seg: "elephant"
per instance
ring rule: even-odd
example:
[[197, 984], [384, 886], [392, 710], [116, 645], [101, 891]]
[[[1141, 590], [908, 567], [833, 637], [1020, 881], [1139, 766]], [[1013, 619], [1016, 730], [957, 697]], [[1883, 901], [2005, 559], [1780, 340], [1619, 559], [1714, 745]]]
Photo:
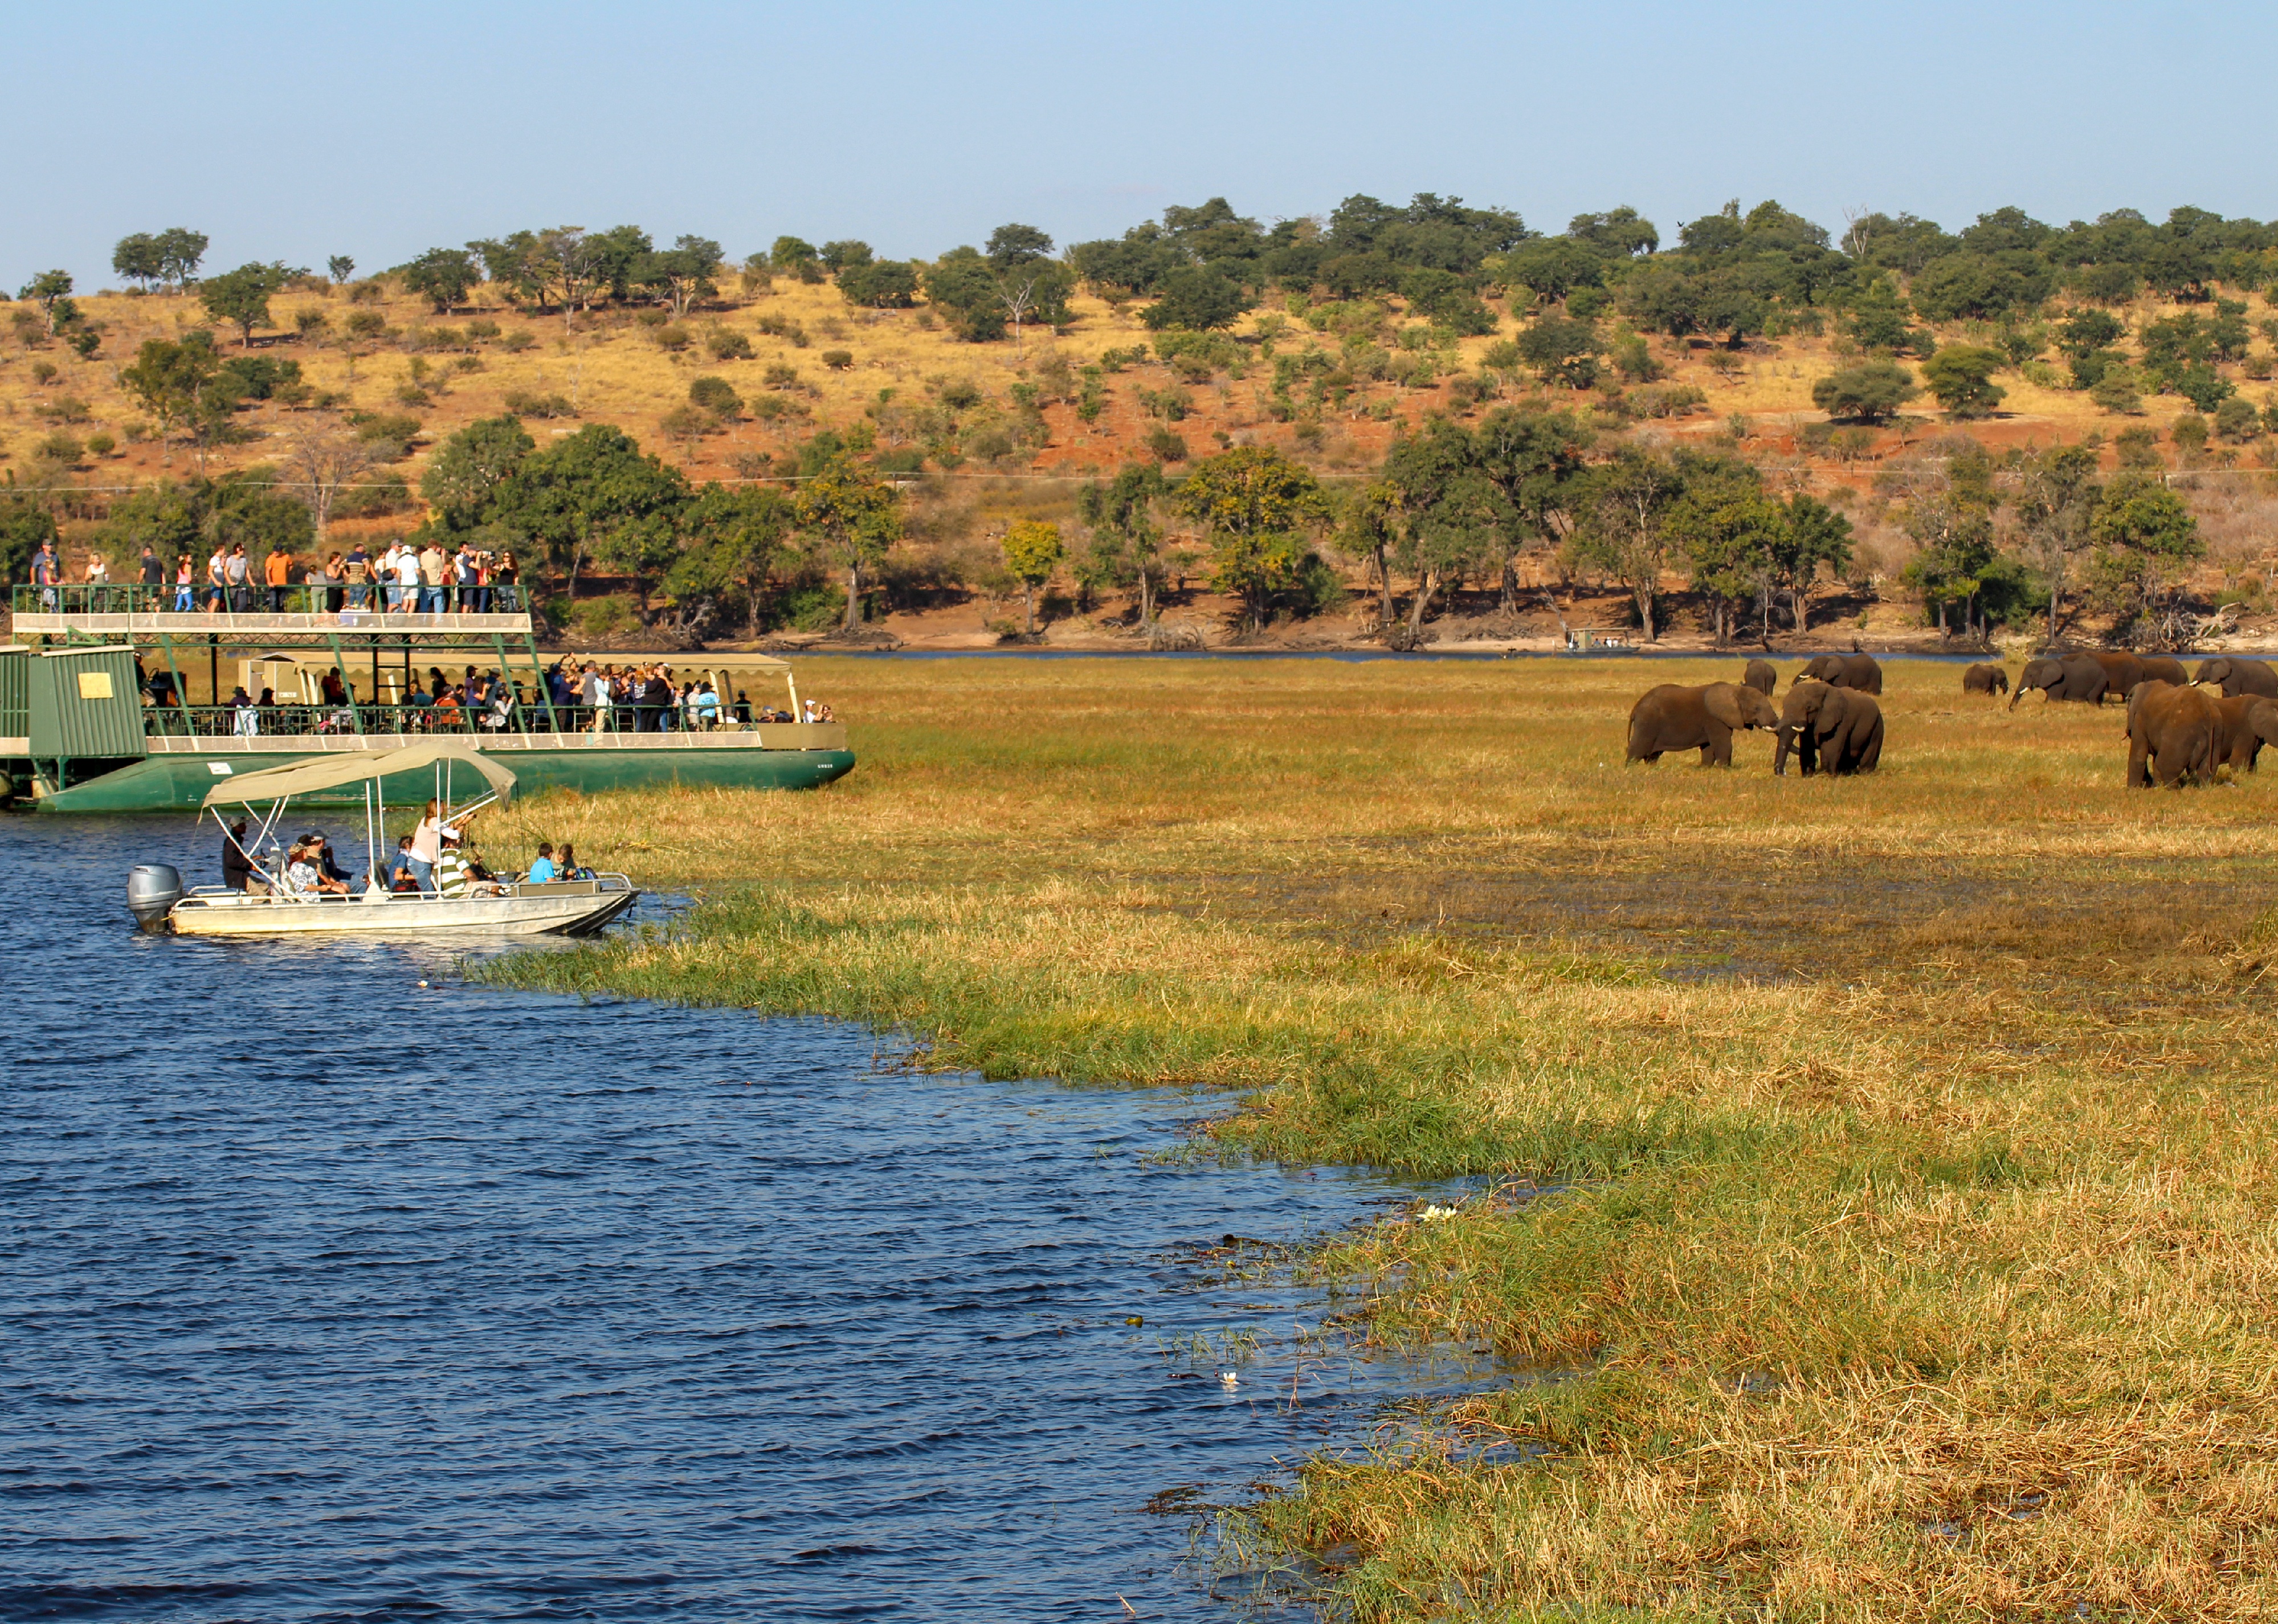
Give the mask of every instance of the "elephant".
[[1701, 765], [1731, 765], [1731, 736], [1736, 730], [1777, 729], [1781, 716], [1766, 696], [1752, 688], [1731, 683], [1716, 683], [1696, 687], [1663, 684], [1647, 692], [1634, 704], [1630, 716], [1626, 762], [1656, 762], [1663, 752], [1700, 747]]
[[2217, 716], [2213, 760], [2213, 767], [2228, 765], [2237, 771], [2254, 772], [2259, 749], [2265, 743], [2278, 744], [2278, 702], [2259, 695], [2245, 694], [2215, 701]]
[[2110, 680], [2102, 664], [2086, 655], [2074, 654], [2059, 658], [2041, 657], [2028, 662], [2013, 691], [2007, 709], [2013, 711], [2026, 692], [2037, 689], [2045, 692], [2047, 701], [2099, 703]]
[[1770, 663], [1762, 659], [1750, 659], [1746, 665], [1742, 685], [1769, 696], [1774, 693], [1777, 685], [1777, 670]]
[[1848, 655], [1824, 655], [1813, 658], [1793, 680], [1796, 683], [1812, 679], [1879, 696], [1883, 691], [1883, 678], [1880, 667], [1871, 656], [1860, 652]]
[[1783, 777], [1792, 747], [1798, 757], [1802, 776], [1810, 777], [1817, 766], [1836, 776], [1873, 770], [1878, 763], [1884, 738], [1884, 720], [1877, 700], [1865, 693], [1815, 681], [1792, 685], [1784, 707], [1774, 759], [1774, 773]]
[[1989, 695], [2008, 692], [2010, 685], [2005, 668], [1999, 664], [1981, 663], [1969, 665], [1963, 673], [1962, 685], [1965, 693], [1982, 693]]
[[2144, 655], [2140, 657], [2145, 680], [2164, 680], [2178, 686], [2187, 686], [2190, 680], [2181, 662], [2169, 656]]
[[2211, 782], [2215, 764], [2214, 749], [2219, 720], [2216, 700], [2195, 686], [2178, 686], [2157, 680], [2139, 685], [2127, 704], [2129, 751], [2127, 783], [2132, 787], [2148, 787], [2155, 778], [2163, 786], [2175, 787], [2188, 778], [2199, 783]]
[[[2148, 674], [2142, 658], [2129, 652], [2089, 651], [2088, 656], [2104, 668], [2107, 680], [2104, 697], [2117, 698], [2123, 701], [2137, 686], [2146, 679]], [[2102, 696], [2096, 702], [2102, 704]]]
[[2278, 699], [2278, 672], [2262, 660], [2220, 656], [2203, 661], [2191, 679], [2194, 684], [2219, 686], [2224, 698], [2234, 698], [2244, 693]]

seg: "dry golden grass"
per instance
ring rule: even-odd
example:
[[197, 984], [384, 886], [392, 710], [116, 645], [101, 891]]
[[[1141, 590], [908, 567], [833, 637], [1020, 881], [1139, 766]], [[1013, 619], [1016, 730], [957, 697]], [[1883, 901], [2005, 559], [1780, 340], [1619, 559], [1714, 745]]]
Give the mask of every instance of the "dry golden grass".
[[[1365, 1459], [1323, 1461], [1237, 1530], [1257, 1548], [1339, 1553], [1338, 1605], [1357, 1617], [2252, 1618], [2278, 1607], [2278, 1404], [2270, 1376], [2278, 1306], [2268, 1069], [2274, 774], [2193, 793], [2127, 791], [2119, 712], [1964, 699], [1955, 665], [1892, 662], [1884, 770], [1863, 780], [1772, 779], [1764, 738], [1744, 735], [1735, 771], [1620, 766], [1623, 715], [1645, 686], [1733, 674], [1738, 662], [808, 662], [802, 682], [852, 719], [862, 765], [824, 794], [546, 799], [514, 811], [501, 840], [555, 839], [712, 899], [686, 932], [508, 964], [511, 979], [853, 1016], [926, 1038], [934, 1063], [1104, 1081], [1192, 1080], [1256, 1090], [1214, 1132], [1229, 1149], [1525, 1180], [1550, 1195], [1479, 1200], [1445, 1222], [1379, 1225], [1316, 1259], [1371, 1337], [1482, 1340], [1546, 1375], [1465, 1402]], [[1517, 1443], [1533, 1459], [1474, 1459], [1477, 1443]]]

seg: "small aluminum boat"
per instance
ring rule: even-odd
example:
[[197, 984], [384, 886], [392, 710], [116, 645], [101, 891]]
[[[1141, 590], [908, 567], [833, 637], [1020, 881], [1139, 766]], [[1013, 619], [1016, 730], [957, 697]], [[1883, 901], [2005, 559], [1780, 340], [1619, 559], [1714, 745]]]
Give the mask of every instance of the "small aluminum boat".
[[[267, 884], [244, 891], [207, 886], [185, 891], [179, 871], [167, 865], [139, 865], [128, 879], [128, 907], [144, 930], [198, 936], [418, 935], [446, 933], [590, 936], [631, 908], [641, 894], [622, 873], [534, 884], [512, 879], [473, 884], [447, 892], [390, 892], [377, 884], [386, 811], [379, 790], [383, 778], [432, 769], [446, 823], [510, 798], [514, 773], [465, 742], [439, 741], [397, 749], [345, 753], [232, 778], [214, 786], [203, 803], [234, 844], [224, 809], [258, 808], [262, 827], [241, 850], [249, 863], [279, 825], [293, 799], [363, 782], [366, 790], [367, 864], [362, 889], [341, 894], [294, 892], [279, 875], [264, 875]], [[450, 774], [454, 767], [470, 770], [485, 789], [463, 806], [452, 806]]]

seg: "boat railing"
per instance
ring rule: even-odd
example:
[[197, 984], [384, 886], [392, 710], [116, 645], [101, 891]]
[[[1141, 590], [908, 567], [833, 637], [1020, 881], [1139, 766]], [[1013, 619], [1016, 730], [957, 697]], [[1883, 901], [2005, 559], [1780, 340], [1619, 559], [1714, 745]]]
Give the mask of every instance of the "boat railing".
[[398, 588], [375, 584], [306, 584], [278, 587], [250, 584], [221, 591], [202, 581], [187, 587], [135, 583], [98, 583], [13, 586], [11, 607], [16, 615], [104, 615], [194, 614], [216, 617], [280, 614], [334, 616], [355, 611], [400, 617], [424, 615], [526, 615], [529, 604], [519, 585]]
[[369, 736], [462, 736], [476, 739], [517, 737], [524, 733], [677, 735], [693, 739], [745, 732], [745, 724], [730, 716], [707, 724], [674, 725], [675, 712], [664, 708], [614, 706], [598, 711], [581, 706], [553, 707], [518, 701], [503, 716], [485, 706], [342, 703], [298, 703], [203, 706], [147, 705], [142, 711], [146, 737], [176, 739], [353, 738]]

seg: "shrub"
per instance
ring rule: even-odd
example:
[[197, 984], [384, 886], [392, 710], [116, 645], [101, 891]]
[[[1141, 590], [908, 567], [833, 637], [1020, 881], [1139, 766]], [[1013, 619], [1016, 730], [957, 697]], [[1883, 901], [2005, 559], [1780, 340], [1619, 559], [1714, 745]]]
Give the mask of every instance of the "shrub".
[[978, 404], [983, 397], [979, 385], [969, 378], [946, 380], [939, 387], [939, 397], [944, 405], [958, 410], [967, 410]]
[[86, 443], [87, 451], [91, 455], [98, 457], [110, 456], [116, 448], [117, 442], [112, 435], [105, 432], [99, 432], [89, 436]]
[[1893, 360], [1880, 357], [1820, 379], [1813, 386], [1814, 404], [1834, 419], [1869, 423], [1885, 421], [1921, 391], [1907, 368]]
[[57, 431], [46, 436], [38, 442], [36, 448], [38, 455], [63, 463], [77, 464], [84, 456], [86, 448], [78, 438], [67, 433]]
[[2155, 470], [2163, 467], [2164, 463], [2158, 450], [2156, 432], [2148, 426], [2136, 425], [2122, 430], [2115, 435], [2114, 441], [2119, 466], [2123, 469]]
[[2260, 414], [2250, 402], [2239, 397], [2233, 396], [2221, 402], [2217, 408], [2213, 418], [2213, 431], [2221, 438], [2232, 440], [2244, 440], [2255, 438], [2261, 431]]
[[359, 439], [371, 447], [383, 461], [397, 461], [409, 455], [414, 440], [422, 426], [418, 419], [406, 415], [359, 413], [352, 416], [351, 421], [357, 429]]
[[350, 336], [369, 341], [379, 340], [388, 331], [385, 316], [379, 310], [364, 309], [349, 311], [344, 326]]
[[1185, 439], [1164, 425], [1159, 424], [1148, 433], [1146, 443], [1149, 451], [1163, 463], [1177, 463], [1186, 461], [1189, 456], [1189, 448]]
[[786, 363], [771, 363], [763, 372], [763, 383], [773, 388], [793, 388], [801, 387], [801, 377], [798, 370]]
[[1923, 366], [1923, 379], [1943, 408], [1953, 417], [1962, 418], [1985, 416], [1999, 404], [2006, 393], [1991, 382], [1991, 375], [2004, 362], [1996, 350], [1980, 346], [1950, 345], [1938, 349]]
[[844, 349], [833, 349], [822, 351], [821, 358], [826, 368], [835, 371], [847, 371], [853, 365], [854, 356], [851, 351]]
[[2089, 391], [2091, 402], [2105, 411], [2134, 416], [2141, 412], [2142, 407], [2138, 381], [2135, 373], [2126, 367], [2112, 367], [2104, 372]]
[[2178, 449], [2187, 455], [2195, 456], [2204, 451], [2209, 439], [2209, 426], [2205, 418], [2194, 411], [2181, 415], [2175, 422], [2169, 432], [2170, 440]]
[[501, 347], [510, 354], [519, 354], [532, 347], [536, 341], [532, 334], [524, 330], [516, 330], [504, 335], [501, 341]]
[[466, 336], [470, 341], [480, 342], [497, 340], [501, 336], [501, 329], [497, 322], [485, 318], [470, 321], [465, 330]]
[[65, 395], [39, 408], [39, 415], [58, 423], [79, 424], [91, 420], [91, 410], [86, 402], [76, 397]]
[[659, 347], [669, 352], [676, 353], [687, 348], [692, 341], [692, 335], [684, 324], [669, 323], [654, 329], [653, 336]]
[[713, 359], [722, 362], [753, 358], [754, 351], [749, 338], [743, 333], [722, 327], [715, 327], [707, 333], [705, 341], [705, 348]]
[[43, 387], [57, 376], [58, 369], [54, 364], [43, 360], [34, 363], [31, 369], [36, 384]]
[[692, 404], [721, 418], [733, 417], [740, 411], [743, 402], [730, 384], [725, 379], [707, 374], [692, 380], [687, 396]]
[[550, 418], [573, 417], [577, 414], [570, 400], [561, 394], [547, 394], [516, 389], [506, 392], [503, 402], [508, 413], [521, 417]]
[[638, 616], [630, 600], [619, 595], [590, 600], [575, 607], [570, 617], [580, 632], [587, 636], [604, 636], [624, 631], [638, 624]]

